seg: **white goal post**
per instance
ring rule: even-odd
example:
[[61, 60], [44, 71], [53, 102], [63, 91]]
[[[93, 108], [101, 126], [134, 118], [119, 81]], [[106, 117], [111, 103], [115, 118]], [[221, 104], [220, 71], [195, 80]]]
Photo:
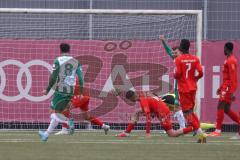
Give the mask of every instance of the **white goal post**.
[[[31, 51], [35, 49], [34, 46], [38, 46], [39, 41], [33, 42], [32, 39], [40, 40], [40, 43], [49, 44], [47, 52], [50, 50], [55, 52], [59, 48], [51, 50], [53, 46], [56, 48], [55, 43], [61, 42], [61, 40], [73, 43], [75, 53], [76, 52], [80, 52], [79, 48], [84, 49], [84, 51], [88, 53], [89, 56], [91, 56], [91, 52], [96, 52], [96, 56], [99, 51], [97, 44], [99, 44], [98, 40], [104, 41], [110, 41], [113, 36], [113, 41], [117, 41], [111, 47], [115, 48], [114, 49], [110, 48], [111, 51], [117, 54], [123, 53], [127, 54], [128, 52], [124, 46], [118, 50], [118, 46], [116, 45], [121, 45], [120, 39], [121, 41], [129, 43], [126, 35], [130, 34], [127, 30], [130, 25], [135, 25], [131, 28], [130, 33], [135, 28], [140, 30], [131, 34], [134, 35], [133, 41], [140, 43], [139, 48], [134, 48], [135, 46], [131, 47], [136, 50], [130, 50], [129, 52], [136, 54], [140, 50], [142, 46], [147, 45], [148, 49], [151, 52], [157, 52], [160, 50], [155, 51], [154, 48], [156, 49], [155, 42], [150, 42], [150, 44], [147, 44], [139, 42], [137, 38], [140, 37], [140, 41], [142, 36], [144, 40], [145, 36], [147, 41], [156, 40], [156, 36], [159, 37], [159, 35], [152, 36], [155, 34], [160, 34], [156, 31], [159, 31], [157, 18], [159, 18], [154, 16], [178, 16], [187, 15], [196, 17], [196, 22], [194, 22], [194, 25], [190, 24], [192, 28], [191, 33], [185, 32], [180, 34], [170, 41], [174, 42], [187, 37], [181, 37], [185, 34], [194, 35], [194, 41], [196, 54], [201, 60], [202, 44], [202, 10], [130, 10], [96, 9], [41, 9], [19, 8], [0, 8], [0, 23], [8, 24], [10, 25], [14, 23], [14, 20], [18, 20], [24, 22], [20, 24], [22, 28], [18, 30], [18, 27], [6, 26], [0, 25], [0, 31], [2, 28], [2, 33], [0, 33], [0, 50], [5, 47], [3, 46], [8, 44], [10, 49], [5, 52], [10, 54], [4, 56], [6, 57], [0, 59], [0, 74], [3, 67], [7, 65], [12, 66], [6, 63], [1, 65], [2, 62], [6, 62], [11, 63], [7, 59], [12, 59], [11, 54], [14, 43], [21, 43], [20, 49], [25, 43], [27, 47], [27, 45], [31, 43]], [[96, 27], [96, 33], [89, 33], [88, 38], [90, 39], [82, 38], [77, 39], [77, 33], [81, 33], [81, 35], [85, 35], [87, 31], [81, 28], [83, 24], [85, 19], [81, 23], [81, 19], [75, 19], [73, 18], [68, 21], [63, 19], [67, 19], [68, 17], [65, 18], [64, 15], [70, 15], [105, 15], [113, 16], [110, 20], [106, 18], [107, 19], [101, 19], [96, 22], [104, 23], [108, 23], [112, 25], [93, 26], [95, 25], [91, 22], [92, 18], [88, 17], [88, 32], [94, 32], [92, 27]], [[174, 19], [167, 17], [165, 21], [168, 21], [166, 26], [163, 25], [164, 29], [169, 28], [172, 30], [177, 30], [173, 33], [169, 33], [172, 31], [166, 31], [166, 35], [169, 34], [172, 36], [178, 32], [178, 28], [177, 23], [173, 23]], [[123, 24], [134, 19], [136, 17], [130, 17], [132, 16], [139, 16], [139, 20], [143, 16], [153, 16], [151, 21], [146, 18], [143, 22], [144, 27], [141, 26], [142, 22], [141, 23], [137, 20], [132, 24]], [[198, 90], [196, 97], [197, 97], [196, 111], [199, 117], [200, 115], [200, 102], [200, 91], [201, 87], [199, 85]], [[40, 19], [41, 24], [46, 18], [46, 25], [49, 25], [50, 29], [45, 27], [42, 31], [37, 20]], [[61, 23], [66, 23], [65, 26], [68, 27], [68, 23], [72, 23], [75, 28], [74, 29], [68, 28], [65, 30], [62, 29]], [[5, 102], [0, 105], [0, 115], [4, 113], [4, 108], [1, 112], [1, 107], [5, 108], [4, 107], [13, 105], [12, 102], [6, 102], [7, 106], [4, 106]], [[39, 48], [37, 48], [33, 59], [37, 58], [39, 50], [41, 49], [45, 51], [43, 47], [43, 44], [39, 44]], [[6, 87], [4, 92], [0, 90], [0, 94], [13, 95], [18, 93], [11, 93], [11, 89], [7, 91]], [[33, 16], [33, 19], [26, 17], [21, 20], [21, 14], [32, 14], [37, 16]], [[19, 17], [15, 18], [11, 21], [4, 17], [9, 14], [13, 14], [12, 18], [13, 17], [19, 14]], [[41, 17], [42, 14], [57, 15], [57, 18], [51, 20], [52, 17]], [[87, 44], [87, 46], [82, 48], [77, 45], [79, 45], [76, 40], [80, 40], [82, 42]], [[129, 20], [122, 20], [122, 17], [119, 17], [114, 20], [114, 16], [130, 16]], [[15, 63], [16, 62], [15, 66], [19, 67], [23, 66], [22, 62], [10, 61]], [[140, 59], [135, 61], [144, 63], [143, 57], [134, 56]], [[45, 33], [48, 38], [47, 42], [45, 37], [42, 37], [41, 32], [46, 31]], [[51, 62], [53, 58], [46, 59], [42, 56], [44, 62]], [[28, 58], [32, 56], [26, 55], [18, 58], [24, 61], [24, 57]], [[99, 88], [103, 88], [102, 84], [93, 84]], [[118, 20], [123, 27], [118, 30]], [[28, 104], [24, 100], [21, 104], [25, 103], [30, 106], [34, 108], [33, 105], [35, 104]], [[44, 110], [40, 107], [37, 112], [42, 113]], [[94, 41], [94, 44], [88, 44], [87, 40]], [[148, 59], [149, 62], [154, 62], [154, 57]], [[1, 77], [1, 81], [0, 87], [3, 88], [3, 80]], [[26, 86], [22, 87], [25, 91], [28, 85], [27, 83]], [[30, 94], [37, 95], [35, 90]], [[17, 42], [12, 42], [11, 39], [16, 39]], [[141, 35], [138, 35], [144, 30], [146, 31]], [[24, 67], [31, 67], [26, 63]], [[19, 42], [19, 40], [23, 39], [25, 42]], [[28, 70], [24, 70], [25, 74], [29, 72]], [[54, 44], [51, 44], [51, 38], [54, 42]], [[99, 103], [96, 100], [93, 105]], [[106, 55], [101, 52], [102, 56], [104, 57]], [[170, 26], [172, 25], [176, 25], [176, 28]], [[186, 30], [189, 28], [187, 27], [181, 30]], [[49, 37], [48, 36], [54, 35], [56, 37]], [[75, 20], [76, 20], [77, 24], [73, 24]], [[146, 35], [150, 32], [151, 36]], [[150, 23], [152, 25], [147, 25], [146, 23]], [[153, 31], [147, 31], [153, 28]], [[70, 40], [73, 35], [73, 41]], [[26, 46], [23, 50], [25, 51], [27, 48]], [[131, 58], [129, 59], [133, 61], [135, 59]], [[92, 51], [95, 47], [97, 50]], [[30, 28], [32, 24], [34, 28]], [[10, 31], [14, 28], [14, 32]], [[94, 38], [94, 34], [98, 38]], [[11, 115], [7, 118], [11, 119]], [[125, 30], [122, 33], [121, 29]], [[102, 34], [106, 34], [102, 37], [101, 39]], [[109, 38], [104, 38], [109, 35]], [[15, 74], [19, 75], [19, 73], [13, 73]], [[165, 58], [166, 54], [162, 57]], [[25, 76], [29, 79], [28, 75]], [[8, 83], [12, 86], [11, 82]], [[70, 37], [68, 34], [72, 34]], [[65, 35], [69, 36], [65, 38]], [[104, 73], [102, 77], [105, 77]], [[28, 119], [27, 115], [25, 118]], [[9, 33], [11, 35], [8, 37]], [[29, 36], [31, 34], [34, 36]], [[44, 102], [45, 106], [47, 104]], [[180, 22], [179, 26], [181, 26]], [[116, 51], [112, 51], [115, 49]], [[109, 119], [111, 120], [111, 116]], [[15, 117], [19, 118], [18, 116]]]

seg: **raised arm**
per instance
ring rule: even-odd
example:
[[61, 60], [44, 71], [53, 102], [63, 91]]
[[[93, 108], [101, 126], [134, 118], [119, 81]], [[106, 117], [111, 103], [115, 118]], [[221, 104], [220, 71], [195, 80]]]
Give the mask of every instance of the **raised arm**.
[[[174, 54], [172, 49], [167, 43], [165, 39], [164, 35], [161, 35], [160, 38], [165, 49], [168, 55], [173, 59], [175, 59]], [[174, 93], [176, 96], [175, 101], [175, 105], [179, 106], [179, 97], [178, 93], [177, 80], [176, 81], [174, 87]]]
[[168, 45], [163, 34], [162, 36], [161, 34], [160, 39], [162, 42], [164, 48], [169, 56], [173, 59], [174, 59], [173, 52], [172, 48]]

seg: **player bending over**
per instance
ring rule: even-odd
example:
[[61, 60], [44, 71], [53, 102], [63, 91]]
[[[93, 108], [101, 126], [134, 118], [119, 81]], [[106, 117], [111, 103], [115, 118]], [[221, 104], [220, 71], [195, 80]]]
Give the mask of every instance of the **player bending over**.
[[[224, 113], [226, 114], [234, 121], [239, 125], [240, 125], [240, 118], [237, 113], [234, 112], [231, 108], [231, 104], [234, 100], [235, 99], [234, 95], [235, 91], [236, 93], [238, 80], [237, 79], [238, 75], [237, 73], [238, 69], [237, 64], [238, 64], [237, 60], [233, 54], [233, 43], [229, 42], [227, 42], [224, 47], [224, 53], [226, 57], [226, 60], [224, 61], [223, 76], [223, 81], [220, 87], [217, 91], [217, 95], [219, 95], [219, 100], [217, 110], [216, 126], [216, 130], [208, 135], [211, 136], [220, 136], [221, 134], [222, 123], [224, 119]], [[240, 133], [236, 133], [238, 134], [232, 139], [240, 139]]]
[[69, 103], [71, 100], [73, 96], [75, 82], [75, 78], [77, 75], [79, 80], [78, 82], [80, 87], [79, 89], [81, 94], [82, 92], [83, 81], [82, 76], [82, 70], [78, 60], [72, 57], [67, 55], [70, 51], [70, 46], [65, 43], [60, 44], [61, 56], [56, 58], [54, 61], [53, 67], [53, 71], [50, 77], [49, 84], [46, 90], [43, 91], [44, 96], [45, 94], [46, 96], [56, 83], [56, 86], [54, 94], [51, 102], [50, 111], [51, 115], [50, 116], [51, 120], [47, 130], [45, 131], [39, 131], [39, 136], [42, 141], [47, 141], [49, 136], [49, 134], [51, 134], [55, 128], [59, 123], [66, 123], [69, 125], [71, 135], [74, 131], [74, 124], [73, 120], [68, 118], [62, 114], [62, 111], [69, 107]]
[[[161, 125], [164, 129], [170, 138], [171, 137], [177, 137], [181, 135], [186, 134], [193, 131], [193, 129], [191, 126], [186, 128], [175, 130], [172, 127], [172, 123], [170, 119], [170, 111], [166, 104], [162, 101], [162, 99], [156, 96], [141, 96], [135, 92], [130, 90], [126, 93], [126, 98], [133, 102], [139, 102], [141, 109], [136, 111], [135, 114], [136, 115], [140, 116], [140, 114], [144, 113], [146, 117], [146, 137], [150, 137], [151, 119], [151, 115], [154, 114], [159, 120]], [[133, 123], [130, 123], [127, 128], [126, 133], [131, 132], [137, 119], [134, 122], [134, 118], [133, 117]], [[204, 138], [203, 140], [201, 136], [199, 140], [198, 138], [198, 142], [202, 143], [206, 142]], [[136, 117], [135, 118], [139, 118], [137, 117]]]
[[[79, 89], [78, 83], [75, 84], [77, 84], [75, 88], [74, 95], [71, 101], [71, 106], [74, 108], [79, 108], [83, 113], [84, 119], [92, 123], [93, 124], [98, 125], [104, 130], [105, 134], [107, 134], [110, 128], [110, 126], [105, 124], [99, 119], [91, 115], [90, 116], [89, 109], [89, 105], [90, 97], [85, 95], [81, 95]], [[69, 134], [69, 130], [68, 129], [69, 127], [67, 123], [63, 123], [62, 126], [62, 130], [56, 133], [55, 135]], [[68, 109], [63, 112], [63, 113], [66, 117], [70, 117], [70, 110]], [[78, 79], [75, 80], [78, 81]]]
[[[140, 116], [145, 116], [145, 115], [142, 109], [138, 108], [134, 113], [130, 122], [129, 122], [127, 127], [126, 130], [117, 135], [119, 137], [126, 137], [130, 136], [130, 134], [132, 130], [139, 120]], [[176, 113], [177, 111], [178, 113], [179, 106], [175, 106], [175, 95], [173, 94], [167, 94], [161, 97], [155, 94], [152, 94], [148, 92], [146, 95], [149, 96], [156, 96], [158, 97], [166, 104], [170, 111], [175, 112], [174, 115], [175, 117]], [[214, 124], [204, 123], [200, 123], [201, 128], [207, 130], [205, 129], [215, 128], [215, 126]], [[184, 123], [184, 126], [185, 126], [185, 120], [183, 116], [182, 114], [181, 119], [177, 119], [181, 129], [186, 128], [184, 127], [181, 127], [180, 123]]]

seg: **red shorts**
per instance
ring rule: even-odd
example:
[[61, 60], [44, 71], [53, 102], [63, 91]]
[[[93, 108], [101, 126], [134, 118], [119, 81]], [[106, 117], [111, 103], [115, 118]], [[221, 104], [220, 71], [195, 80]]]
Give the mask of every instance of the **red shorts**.
[[187, 111], [194, 108], [195, 104], [195, 101], [196, 91], [191, 91], [186, 93], [182, 92], [179, 92], [179, 97], [180, 105], [182, 109], [183, 113], [185, 111]]
[[87, 111], [89, 110], [88, 106], [90, 98], [89, 96], [87, 96], [77, 95], [73, 97], [71, 101], [72, 101], [72, 106], [76, 108], [80, 108], [81, 110], [86, 112]]
[[164, 129], [166, 131], [170, 130], [174, 127], [172, 127], [172, 123], [170, 119], [171, 118], [167, 118], [163, 120], [162, 118], [160, 125], [161, 123], [161, 125]]
[[165, 107], [162, 106], [160, 109], [159, 113], [158, 114], [158, 118], [160, 121], [161, 126], [163, 127], [165, 131], [167, 131], [171, 129], [172, 129], [171, 115], [169, 114], [171, 114], [169, 108], [167, 106]]
[[228, 103], [231, 103], [232, 101], [232, 95], [229, 91], [229, 87], [228, 86], [224, 86], [222, 87], [221, 88], [219, 94], [219, 99], [220, 101], [224, 101]]

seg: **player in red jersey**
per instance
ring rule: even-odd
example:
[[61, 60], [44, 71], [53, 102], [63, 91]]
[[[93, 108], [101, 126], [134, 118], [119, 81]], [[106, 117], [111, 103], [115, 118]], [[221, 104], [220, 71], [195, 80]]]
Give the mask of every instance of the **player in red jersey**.
[[195, 99], [197, 87], [197, 81], [203, 76], [203, 72], [201, 64], [199, 59], [197, 56], [189, 54], [190, 41], [186, 39], [182, 39], [180, 43], [180, 51], [183, 53], [175, 59], [175, 66], [176, 64], [175, 70], [174, 77], [178, 82], [179, 101], [186, 120], [188, 124], [192, 126], [195, 131], [196, 129], [199, 139], [200, 139], [204, 141], [206, 140], [206, 136], [201, 129], [199, 120], [196, 114], [194, 113]]
[[[170, 119], [170, 111], [168, 107], [162, 100], [162, 99], [157, 96], [144, 96], [136, 93], [136, 92], [129, 90], [126, 94], [126, 98], [133, 102], [139, 102], [140, 104], [141, 109], [136, 111], [135, 114], [145, 114], [146, 118], [146, 137], [150, 137], [151, 120], [151, 116], [156, 116], [159, 120], [161, 125], [164, 129], [170, 138], [171, 137], [177, 137], [181, 135], [186, 134], [192, 131], [194, 129], [191, 127], [175, 130], [172, 127], [172, 123]], [[122, 132], [116, 136], [122, 137], [124, 137], [128, 136], [128, 131], [130, 132], [133, 128], [135, 124], [130, 122], [127, 127], [126, 132]]]
[[[219, 136], [221, 135], [221, 131], [222, 123], [224, 119], [224, 113], [226, 114], [234, 121], [239, 125], [240, 123], [240, 119], [238, 115], [231, 109], [231, 104], [234, 99], [235, 99], [234, 95], [234, 91], [235, 93], [237, 89], [237, 76], [238, 78], [237, 69], [238, 71], [237, 64], [237, 60], [233, 54], [233, 43], [229, 42], [227, 42], [224, 47], [224, 53], [226, 57], [226, 60], [224, 61], [223, 76], [223, 81], [221, 85], [217, 91], [217, 95], [219, 95], [219, 101], [217, 109], [216, 128], [216, 130], [208, 135], [211, 136]], [[240, 139], [240, 137], [239, 132], [236, 137], [236, 138]]]
[[[80, 88], [78, 83], [77, 82], [74, 91], [74, 95], [71, 101], [71, 106], [74, 108], [79, 108], [83, 113], [84, 119], [92, 123], [93, 124], [98, 125], [104, 130], [105, 134], [107, 134], [110, 128], [110, 126], [105, 124], [99, 119], [89, 114], [91, 113], [87, 112], [89, 111], [89, 105], [90, 97], [85, 95], [82, 95], [81, 96], [79, 87]], [[69, 128], [68, 124], [64, 123], [62, 125], [62, 130], [56, 133], [55, 135], [69, 134], [68, 128]], [[66, 117], [70, 117], [70, 110], [68, 109], [62, 112]], [[77, 77], [76, 80], [77, 81], [78, 81]]]

